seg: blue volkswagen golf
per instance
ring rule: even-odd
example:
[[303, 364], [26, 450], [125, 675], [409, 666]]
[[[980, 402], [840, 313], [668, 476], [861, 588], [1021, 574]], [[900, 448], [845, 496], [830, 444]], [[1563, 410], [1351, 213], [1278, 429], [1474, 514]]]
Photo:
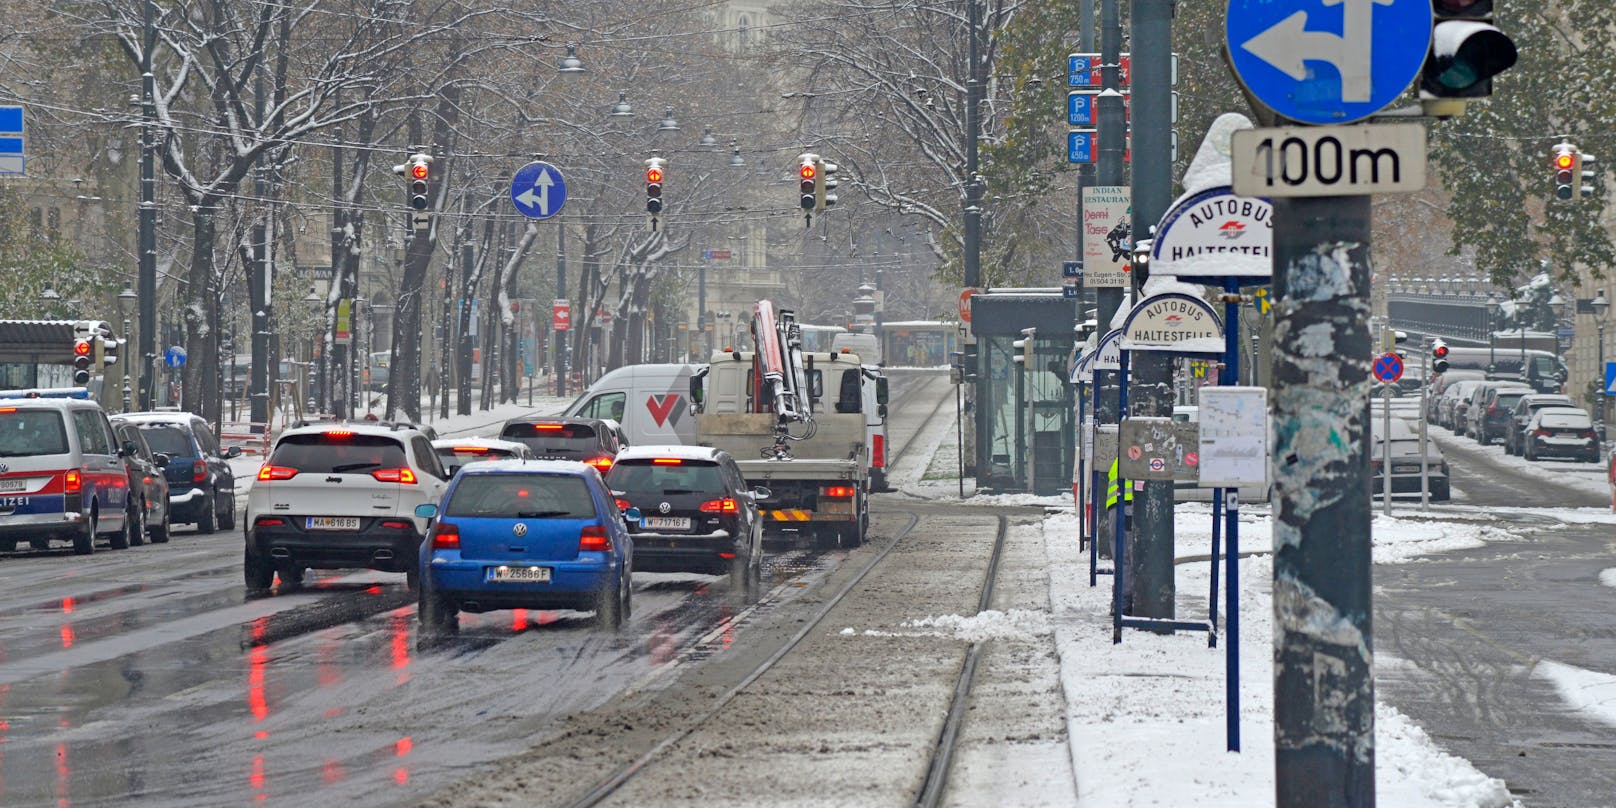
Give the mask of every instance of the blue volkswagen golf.
[[424, 633], [452, 633], [458, 630], [458, 613], [518, 608], [594, 610], [599, 626], [616, 629], [628, 615], [631, 607], [632, 543], [623, 520], [639, 518], [636, 510], [621, 514], [598, 472], [586, 464], [563, 461], [507, 460], [470, 464], [452, 480], [439, 506], [419, 505], [417, 515], [436, 519], [421, 547], [420, 621]]

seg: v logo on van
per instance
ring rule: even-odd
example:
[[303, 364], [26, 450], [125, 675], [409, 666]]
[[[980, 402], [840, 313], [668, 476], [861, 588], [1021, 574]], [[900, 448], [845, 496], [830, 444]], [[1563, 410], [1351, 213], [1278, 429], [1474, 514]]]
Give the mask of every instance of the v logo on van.
[[664, 396], [653, 395], [649, 396], [646, 402], [646, 408], [658, 427], [664, 427], [670, 420], [672, 414], [671, 422], [676, 424], [678, 420], [677, 405], [681, 398], [678, 394], [668, 394]]

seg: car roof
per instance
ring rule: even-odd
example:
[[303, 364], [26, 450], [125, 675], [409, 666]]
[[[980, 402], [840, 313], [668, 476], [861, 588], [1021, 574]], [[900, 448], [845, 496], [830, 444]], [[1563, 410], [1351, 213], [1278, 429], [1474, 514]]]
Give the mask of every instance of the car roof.
[[528, 415], [514, 417], [507, 420], [504, 425], [522, 424], [557, 423], [596, 426], [603, 426], [605, 422], [601, 419], [576, 416], [548, 415]]
[[397, 437], [401, 435], [422, 434], [412, 426], [401, 424], [389, 426], [370, 422], [342, 422], [334, 421], [298, 426], [286, 429], [280, 436], [280, 440], [293, 436], [316, 434], [322, 434], [335, 431], [347, 431], [357, 435], [392, 436]]
[[432, 445], [435, 450], [469, 446], [518, 452], [527, 450], [526, 444], [495, 438], [469, 437], [465, 438], [442, 438], [432, 441]]
[[617, 463], [633, 460], [652, 459], [660, 457], [696, 460], [716, 461], [722, 452], [716, 448], [690, 445], [645, 445], [626, 448], [615, 457]]
[[13, 407], [19, 407], [24, 406], [53, 409], [86, 408], [103, 409], [99, 403], [92, 400], [53, 397], [19, 397], [15, 398], [0, 398], [0, 403]]
[[594, 471], [593, 467], [580, 462], [556, 460], [511, 459], [498, 459], [473, 463], [463, 468], [461, 473], [468, 475], [500, 473], [556, 474], [585, 477], [589, 472]]
[[138, 424], [162, 424], [188, 426], [192, 425], [193, 414], [181, 412], [138, 412], [136, 413], [123, 413], [112, 417]]

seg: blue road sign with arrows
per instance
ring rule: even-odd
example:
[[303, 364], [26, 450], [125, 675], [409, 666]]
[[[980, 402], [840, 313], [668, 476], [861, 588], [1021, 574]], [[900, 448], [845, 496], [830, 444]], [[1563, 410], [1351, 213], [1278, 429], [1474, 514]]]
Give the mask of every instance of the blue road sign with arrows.
[[25, 173], [24, 124], [24, 108], [20, 106], [0, 106], [0, 174], [8, 174], [21, 175]]
[[559, 213], [565, 202], [567, 194], [564, 178], [557, 168], [545, 162], [536, 161], [523, 166], [513, 177], [510, 194], [514, 205], [520, 214], [533, 219], [547, 219]]
[[1227, 0], [1226, 44], [1235, 73], [1260, 101], [1286, 119], [1309, 124], [1342, 124], [1364, 119], [1393, 103], [1419, 74], [1429, 48], [1433, 18], [1431, 0]]

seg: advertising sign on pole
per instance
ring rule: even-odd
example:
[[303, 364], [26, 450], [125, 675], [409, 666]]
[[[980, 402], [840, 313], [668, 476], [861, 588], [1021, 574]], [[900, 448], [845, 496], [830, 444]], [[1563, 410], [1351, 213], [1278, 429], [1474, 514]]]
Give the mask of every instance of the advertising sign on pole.
[[1082, 223], [1084, 251], [1084, 273], [1083, 284], [1085, 288], [1126, 288], [1130, 285], [1129, 274], [1132, 246], [1131, 221], [1131, 189], [1127, 186], [1091, 186], [1082, 190]]
[[1266, 484], [1268, 459], [1266, 387], [1229, 387], [1202, 388], [1199, 398], [1199, 447], [1200, 465], [1199, 486], [1204, 487], [1231, 487]]

